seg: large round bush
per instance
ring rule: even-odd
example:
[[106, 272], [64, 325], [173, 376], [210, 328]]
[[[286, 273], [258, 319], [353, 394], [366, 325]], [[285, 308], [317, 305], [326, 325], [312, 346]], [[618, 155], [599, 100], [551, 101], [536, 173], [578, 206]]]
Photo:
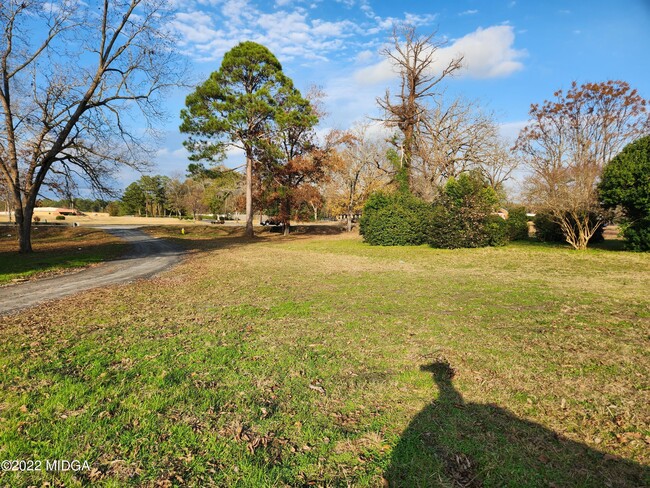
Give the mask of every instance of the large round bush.
[[646, 251], [650, 250], [650, 136], [646, 136], [626, 146], [620, 154], [615, 157], [605, 166], [599, 188], [602, 203], [607, 208], [614, 208], [618, 206], [622, 209], [624, 217], [623, 226], [623, 234], [630, 249]]
[[409, 195], [395, 194], [385, 194], [379, 193], [371, 197], [364, 208], [364, 213], [360, 223], [360, 232], [363, 236], [364, 240], [372, 245], [382, 245], [386, 246], [399, 245], [419, 245], [426, 242], [428, 223], [430, 219], [430, 205], [423, 201]]

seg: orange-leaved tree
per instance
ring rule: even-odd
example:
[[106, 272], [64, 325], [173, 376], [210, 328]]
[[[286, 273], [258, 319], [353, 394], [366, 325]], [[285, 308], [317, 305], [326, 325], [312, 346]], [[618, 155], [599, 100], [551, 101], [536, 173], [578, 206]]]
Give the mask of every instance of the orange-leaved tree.
[[567, 241], [576, 249], [586, 249], [589, 240], [606, 219], [600, 212], [597, 189], [603, 166], [629, 142], [650, 131], [650, 118], [646, 107], [647, 101], [625, 81], [611, 81], [578, 85], [575, 81], [565, 94], [561, 89], [554, 93], [554, 99], [531, 105], [529, 123], [520, 133], [516, 143], [516, 147], [527, 165], [531, 173], [526, 182], [526, 194], [530, 204], [538, 210], [549, 214], [554, 221], [560, 225]]

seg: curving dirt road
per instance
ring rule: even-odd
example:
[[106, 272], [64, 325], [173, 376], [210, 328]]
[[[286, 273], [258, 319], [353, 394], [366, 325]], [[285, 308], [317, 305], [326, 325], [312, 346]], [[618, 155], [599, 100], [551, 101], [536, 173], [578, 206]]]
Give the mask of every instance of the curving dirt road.
[[51, 300], [56, 299], [89, 289], [114, 284], [127, 282], [137, 279], [150, 277], [177, 263], [182, 259], [184, 251], [165, 240], [155, 238], [136, 228], [115, 226], [100, 228], [131, 243], [131, 251], [119, 259], [77, 272], [28, 282], [8, 287], [0, 288], [0, 316], [4, 315]]

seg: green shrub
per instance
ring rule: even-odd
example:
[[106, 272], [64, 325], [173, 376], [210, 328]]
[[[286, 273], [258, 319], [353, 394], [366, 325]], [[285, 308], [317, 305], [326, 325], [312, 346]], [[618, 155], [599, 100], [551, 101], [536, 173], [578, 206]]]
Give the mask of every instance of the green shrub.
[[525, 207], [521, 206], [515, 206], [507, 209], [508, 211], [508, 219], [506, 220], [508, 233], [508, 238], [510, 241], [525, 240], [529, 238], [528, 229], [528, 218], [526, 214], [527, 213]]
[[360, 229], [365, 241], [372, 245], [382, 245], [386, 246], [399, 245], [419, 245], [426, 242], [431, 211], [429, 204], [410, 195], [377, 193], [370, 197], [364, 209], [360, 224]]
[[445, 205], [438, 204], [433, 207], [427, 240], [428, 245], [436, 248], [451, 249], [453, 248], [464, 247], [464, 227], [461, 219]]
[[451, 178], [445, 186], [432, 213], [427, 241], [432, 247], [441, 248], [472, 248], [493, 245], [504, 245], [508, 239], [508, 230], [506, 222], [498, 216], [492, 214], [498, 201], [498, 197], [496, 193], [478, 173], [465, 173], [456, 178]]
[[[539, 213], [534, 217], [535, 237], [542, 242], [550, 242], [565, 243], [566, 239], [559, 223], [554, 220], [550, 214], [546, 213]], [[589, 244], [601, 242], [604, 240], [603, 233], [604, 230], [601, 224], [590, 239]], [[600, 218], [596, 213], [590, 213], [590, 219], [593, 224]]]
[[503, 245], [509, 240], [510, 227], [506, 221], [493, 213], [498, 201], [497, 194], [478, 173], [465, 173], [456, 178], [451, 178], [442, 190], [440, 196], [433, 205], [404, 192], [392, 194], [380, 193], [373, 194], [366, 203], [360, 225], [360, 231], [365, 241], [373, 245], [417, 245], [425, 243], [437, 248], [470, 248]]
[[485, 235], [485, 241], [487, 246], [505, 246], [509, 240], [510, 227], [507, 221], [498, 215], [489, 215], [484, 225]]
[[369, 223], [373, 221], [375, 214], [384, 208], [393, 204], [393, 196], [382, 192], [378, 192], [370, 195], [364, 206], [363, 213], [359, 223], [359, 231], [362, 236], [365, 235], [366, 229]]
[[637, 251], [650, 251], [650, 218], [638, 220], [631, 224], [625, 222], [622, 226], [622, 234], [626, 241], [627, 248]]
[[507, 244], [509, 238], [507, 221], [497, 215], [487, 215], [470, 208], [457, 209], [447, 208], [442, 205], [437, 205], [432, 214], [427, 241], [432, 247], [449, 249], [460, 248], [473, 248], [491, 246], [501, 246]]
[[55, 220], [65, 220], [65, 216], [63, 215], [57, 215], [55, 218]]
[[623, 215], [623, 234], [628, 248], [639, 251], [650, 251], [650, 136], [645, 136], [629, 144], [605, 166], [599, 188], [601, 202], [606, 209], [621, 208]]
[[534, 218], [535, 235], [536, 239], [542, 242], [566, 242], [566, 240], [559, 224], [555, 222], [549, 214], [543, 213], [537, 213]]

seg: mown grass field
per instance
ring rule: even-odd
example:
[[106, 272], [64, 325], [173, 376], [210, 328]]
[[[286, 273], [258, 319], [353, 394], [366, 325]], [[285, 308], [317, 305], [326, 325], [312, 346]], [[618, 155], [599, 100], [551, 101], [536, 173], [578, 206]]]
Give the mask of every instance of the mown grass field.
[[647, 486], [650, 482], [649, 338], [650, 326], [650, 255], [608, 251], [573, 252], [565, 248], [524, 243], [501, 248], [445, 251], [426, 248], [372, 248], [349, 236], [268, 236], [248, 242], [222, 229], [206, 229], [182, 236], [175, 228], [158, 229], [156, 234], [173, 236], [195, 250], [183, 264], [153, 280], [87, 292], [61, 302], [0, 319], [0, 459], [87, 459], [93, 469], [79, 472], [0, 472], [0, 487], [64, 483], [68, 486], [444, 486], [584, 486]]
[[123, 241], [98, 229], [75, 227], [34, 226], [32, 232], [34, 253], [27, 255], [18, 255], [17, 229], [12, 226], [0, 226], [0, 286], [15, 280], [27, 279], [55, 274], [71, 269], [84, 267], [113, 258], [124, 252], [127, 246]]

